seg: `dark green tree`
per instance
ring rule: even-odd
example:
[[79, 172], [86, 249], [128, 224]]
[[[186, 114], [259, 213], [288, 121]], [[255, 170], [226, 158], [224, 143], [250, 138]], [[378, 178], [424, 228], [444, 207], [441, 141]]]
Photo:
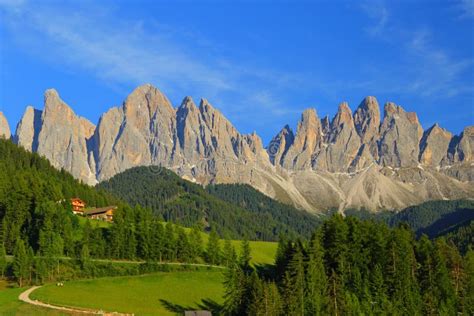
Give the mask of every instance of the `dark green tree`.
[[214, 265], [216, 265], [220, 263], [221, 252], [220, 250], [219, 239], [217, 233], [215, 229], [211, 229], [211, 232], [210, 232], [206, 250], [206, 260], [209, 264]]
[[14, 275], [20, 287], [25, 286], [25, 281], [29, 275], [29, 264], [28, 255], [25, 247], [24, 240], [18, 239], [16, 243], [13, 255], [14, 255], [13, 270]]

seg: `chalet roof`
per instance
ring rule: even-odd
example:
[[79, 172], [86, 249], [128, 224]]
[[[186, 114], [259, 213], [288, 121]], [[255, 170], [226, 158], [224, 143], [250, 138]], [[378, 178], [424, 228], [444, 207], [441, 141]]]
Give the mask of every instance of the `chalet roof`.
[[92, 215], [99, 214], [107, 212], [107, 211], [112, 209], [113, 210], [117, 209], [117, 206], [108, 206], [106, 207], [96, 208], [88, 210], [85, 210], [84, 213], [86, 215]]

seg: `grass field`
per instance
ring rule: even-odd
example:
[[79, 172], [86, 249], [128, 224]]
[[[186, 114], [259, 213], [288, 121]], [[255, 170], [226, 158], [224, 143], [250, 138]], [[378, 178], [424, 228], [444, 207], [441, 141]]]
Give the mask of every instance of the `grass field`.
[[30, 297], [48, 303], [66, 306], [71, 306], [98, 309], [111, 312], [115, 311], [133, 313], [137, 315], [174, 315], [190, 309], [204, 309], [213, 310], [223, 302], [223, 275], [222, 270], [207, 269], [195, 271], [160, 273], [142, 276], [105, 278], [70, 282], [66, 282], [63, 288], [53, 284], [47, 285], [33, 292]]
[[[257, 265], [266, 264], [273, 264], [274, 262], [277, 246], [276, 242], [250, 241], [251, 252], [252, 258], [252, 263]], [[89, 221], [93, 227], [109, 227], [110, 223], [98, 220], [93, 220], [78, 216], [79, 222], [82, 225], [84, 225], [86, 221]], [[231, 243], [239, 253], [241, 246], [241, 240], [232, 240]], [[206, 244], [209, 235], [205, 233], [202, 233], [203, 239]], [[222, 239], [220, 243], [222, 249], [224, 242]], [[189, 227], [184, 229], [188, 232], [190, 231]]]
[[69, 315], [52, 310], [36, 307], [22, 302], [18, 300], [19, 294], [28, 288], [21, 288], [9, 287], [9, 284], [5, 281], [0, 280], [0, 315], [5, 316], [28, 316], [32, 315], [45, 316], [54, 316]]
[[[251, 262], [255, 265], [274, 264], [278, 244], [275, 242], [251, 241], [250, 240], [251, 255], [252, 259]], [[237, 240], [232, 240], [231, 242], [236, 249], [239, 254], [241, 246], [241, 241]], [[221, 247], [223, 244], [221, 242]]]

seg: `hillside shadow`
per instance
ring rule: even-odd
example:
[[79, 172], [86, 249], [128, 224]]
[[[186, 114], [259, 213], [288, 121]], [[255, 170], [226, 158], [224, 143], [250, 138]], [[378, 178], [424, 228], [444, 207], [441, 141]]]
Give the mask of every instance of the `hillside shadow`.
[[196, 305], [191, 306], [187, 306], [173, 303], [164, 299], [160, 299], [160, 303], [169, 311], [174, 313], [177, 315], [184, 315], [184, 311], [205, 310], [210, 311], [214, 315], [221, 315], [222, 306], [213, 300], [211, 299], [202, 299], [201, 302]]
[[430, 225], [417, 231], [417, 236], [424, 234], [431, 238], [435, 237], [455, 227], [464, 225], [474, 219], [474, 211], [470, 209], [460, 209], [456, 211], [442, 216], [437, 220]]

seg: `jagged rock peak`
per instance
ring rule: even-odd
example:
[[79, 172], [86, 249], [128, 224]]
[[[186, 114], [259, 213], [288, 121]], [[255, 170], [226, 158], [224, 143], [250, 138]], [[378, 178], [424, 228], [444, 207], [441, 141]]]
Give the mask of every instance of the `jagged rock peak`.
[[350, 124], [353, 120], [352, 116], [352, 112], [347, 102], [341, 102], [338, 108], [338, 111], [336, 115], [333, 120], [332, 124], [333, 128], [340, 125], [344, 124]]
[[379, 105], [376, 98], [372, 96], [368, 96], [360, 103], [357, 109], [354, 114], [354, 122], [356, 130], [359, 135], [361, 139], [362, 143], [366, 143], [370, 145], [370, 151], [376, 158], [377, 154], [376, 141], [379, 137], [380, 117], [380, 110]]
[[21, 119], [17, 125], [14, 140], [15, 143], [30, 151], [34, 152], [37, 150], [38, 140], [38, 136], [40, 132], [42, 124], [42, 111], [35, 109], [31, 106], [27, 106], [27, 107]]
[[157, 88], [150, 84], [145, 84], [138, 87], [131, 92], [125, 101], [125, 108], [141, 108], [145, 106], [149, 109], [149, 113], [154, 113], [159, 106], [166, 107], [166, 110], [172, 110], [172, 105], [168, 98]]
[[364, 114], [373, 116], [377, 114], [380, 120], [380, 108], [377, 99], [373, 96], [366, 96], [359, 105], [355, 113], [355, 114], [360, 113], [359, 115]]
[[3, 113], [4, 112], [0, 112], [0, 137], [2, 137], [8, 139], [11, 137], [11, 133], [9, 125], [7, 120]]
[[380, 138], [379, 146], [380, 162], [383, 166], [400, 167], [405, 167], [416, 166], [419, 162], [420, 141], [423, 135], [423, 130], [418, 121], [416, 114], [412, 112], [407, 112], [400, 106], [395, 105], [394, 103], [388, 102], [384, 108], [385, 116], [380, 129]]
[[181, 103], [180, 107], [191, 108], [189, 107], [195, 108], [196, 106], [194, 102], [194, 101], [191, 96], [186, 96]]
[[284, 157], [289, 148], [294, 142], [295, 136], [292, 130], [287, 123], [280, 131], [277, 135], [273, 137], [266, 149], [269, 157], [272, 164], [279, 165], [281, 161]]
[[432, 167], [438, 166], [445, 157], [446, 157], [449, 145], [450, 142], [453, 136], [450, 132], [442, 128], [441, 128], [437, 123], [424, 132], [423, 136], [420, 142], [420, 163], [424, 165], [434, 166]]
[[404, 111], [401, 107], [392, 102], [386, 102], [384, 106], [384, 116], [386, 117], [396, 114], [394, 113], [398, 113], [401, 111], [399, 110]]
[[301, 122], [315, 122], [315, 121], [318, 117], [316, 109], [312, 108], [308, 108], [303, 111], [301, 118]]
[[55, 117], [59, 115], [66, 115], [67, 120], [72, 120], [73, 116], [75, 116], [74, 112], [61, 98], [58, 92], [54, 89], [47, 89], [44, 94], [44, 108], [43, 115], [51, 115]]
[[468, 126], [464, 128], [464, 129], [459, 138], [459, 142], [456, 146], [456, 151], [455, 162], [461, 161], [464, 162], [470, 162], [474, 161], [474, 126]]

